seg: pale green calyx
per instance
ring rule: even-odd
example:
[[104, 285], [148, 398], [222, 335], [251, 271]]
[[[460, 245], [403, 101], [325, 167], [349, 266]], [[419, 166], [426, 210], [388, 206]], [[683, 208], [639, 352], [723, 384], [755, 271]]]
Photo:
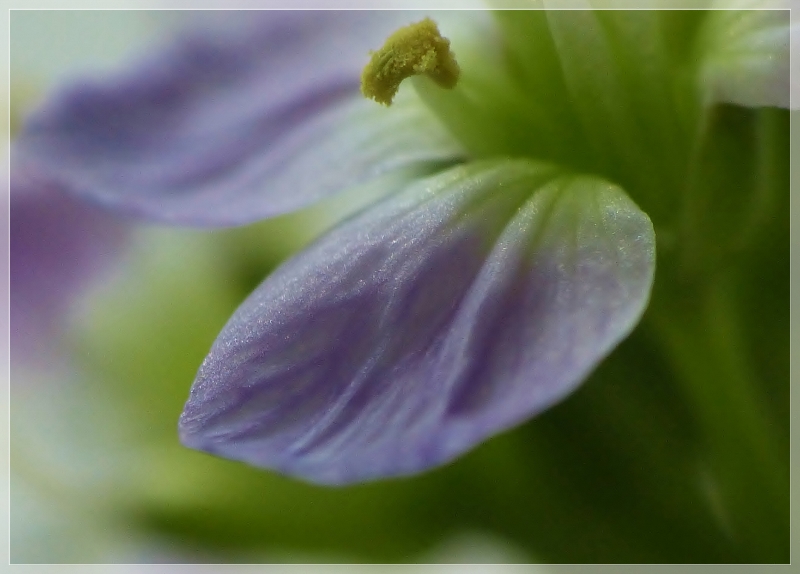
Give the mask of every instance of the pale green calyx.
[[450, 41], [440, 35], [437, 25], [429, 17], [421, 21], [401, 28], [392, 34], [381, 49], [371, 52], [371, 59], [362, 72], [361, 81], [361, 90], [365, 96], [387, 106], [391, 104], [400, 84], [404, 79], [413, 75], [426, 75], [443, 88], [453, 88], [457, 82], [461, 71], [450, 49]]

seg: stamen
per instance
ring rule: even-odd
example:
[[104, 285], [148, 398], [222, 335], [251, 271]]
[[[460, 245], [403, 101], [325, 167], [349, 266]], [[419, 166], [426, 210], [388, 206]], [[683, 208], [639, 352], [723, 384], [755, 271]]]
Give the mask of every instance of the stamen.
[[443, 88], [453, 88], [457, 83], [460, 73], [460, 69], [450, 49], [450, 41], [440, 35], [437, 25], [429, 17], [421, 21], [401, 28], [391, 35], [380, 50], [371, 52], [371, 59], [362, 72], [361, 81], [361, 90], [365, 97], [371, 98], [380, 103], [389, 106], [392, 102], [401, 82], [412, 75], [426, 75]]

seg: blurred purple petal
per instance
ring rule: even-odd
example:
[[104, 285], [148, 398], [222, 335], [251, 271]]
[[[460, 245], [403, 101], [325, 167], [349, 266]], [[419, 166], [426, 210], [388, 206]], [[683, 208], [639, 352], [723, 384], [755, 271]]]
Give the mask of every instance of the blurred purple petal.
[[649, 220], [620, 189], [598, 179], [565, 176], [554, 168], [521, 161], [499, 161], [465, 165], [421, 182], [358, 215], [279, 268], [245, 302], [227, 324], [202, 365], [180, 421], [181, 438], [186, 445], [257, 466], [273, 468], [314, 482], [336, 484], [413, 473], [444, 463], [491, 435], [538, 413], [570, 393], [636, 324], [648, 300], [654, 269], [654, 234]]
[[58, 186], [23, 168], [14, 168], [11, 175], [10, 216], [10, 309], [12, 358], [27, 361], [34, 361], [43, 366], [57, 355], [57, 338], [75, 297], [106, 268], [120, 257], [127, 227], [122, 221], [65, 194]]
[[172, 49], [152, 59], [130, 74], [100, 82], [83, 82], [66, 91], [30, 118], [13, 152], [26, 162], [33, 162], [80, 195], [111, 208], [166, 222], [210, 226], [243, 224], [296, 209], [385, 171], [420, 162], [449, 160], [463, 152], [422, 106], [400, 106], [388, 112], [362, 99], [359, 92], [359, 74], [371, 48], [379, 47], [390, 32], [415, 16], [405, 12], [245, 12], [249, 26], [222, 26], [182, 38]]

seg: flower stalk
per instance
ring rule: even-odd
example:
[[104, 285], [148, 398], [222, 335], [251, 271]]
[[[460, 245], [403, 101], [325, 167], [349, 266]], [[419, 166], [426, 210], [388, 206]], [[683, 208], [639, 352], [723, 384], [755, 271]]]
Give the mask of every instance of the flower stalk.
[[700, 439], [701, 457], [707, 462], [710, 474], [708, 509], [717, 514], [721, 526], [747, 554], [746, 560], [757, 562], [788, 562], [789, 504], [788, 453], [763, 395], [764, 386], [752, 364], [739, 313], [740, 305], [733, 294], [739, 278], [734, 270], [701, 285], [693, 285], [692, 289], [671, 293], [656, 291], [649, 313], [650, 322], [672, 362], [676, 378], [696, 420]]

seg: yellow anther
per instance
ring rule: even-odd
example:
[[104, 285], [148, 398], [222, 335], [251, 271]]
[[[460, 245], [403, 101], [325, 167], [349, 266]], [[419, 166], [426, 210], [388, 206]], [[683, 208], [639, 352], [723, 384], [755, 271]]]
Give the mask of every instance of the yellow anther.
[[451, 88], [455, 86], [460, 74], [460, 69], [450, 49], [450, 41], [440, 35], [437, 25], [429, 17], [421, 21], [404, 27], [393, 33], [386, 41], [383, 47], [377, 51], [371, 52], [371, 59], [362, 72], [361, 81], [361, 90], [365, 96], [387, 106], [391, 104], [401, 82], [409, 76], [425, 74], [443, 88]]

